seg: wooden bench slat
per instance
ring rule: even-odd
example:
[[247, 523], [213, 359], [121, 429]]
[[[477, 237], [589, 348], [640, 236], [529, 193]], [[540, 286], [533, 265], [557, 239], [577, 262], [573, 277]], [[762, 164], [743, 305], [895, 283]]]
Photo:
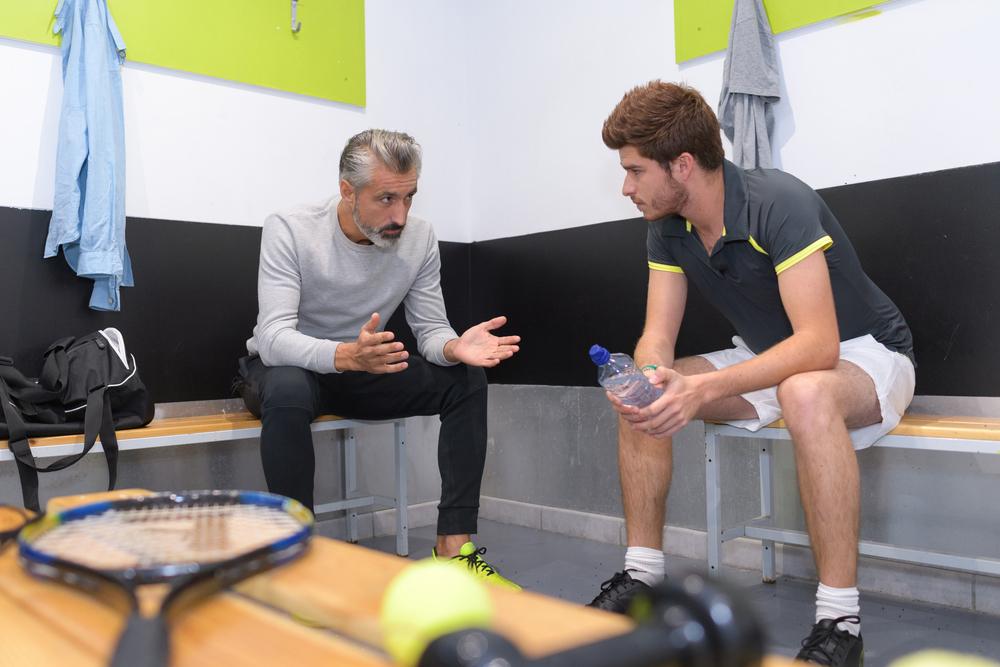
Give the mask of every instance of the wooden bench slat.
[[[1000, 419], [987, 417], [926, 415], [922, 414], [906, 414], [889, 435], [905, 436], [993, 441], [1000, 441]], [[779, 419], [764, 428], [788, 429], [784, 421]], [[710, 423], [719, 424], [725, 423], [710, 419]]]
[[[247, 412], [240, 412], [200, 416], [156, 419], [145, 427], [118, 431], [117, 435], [119, 440], [214, 432], [261, 427], [261, 422]], [[29, 444], [33, 447], [74, 444], [83, 444], [83, 435], [52, 436], [29, 439]], [[314, 422], [322, 422], [342, 420], [339, 416], [328, 415], [317, 418]], [[1, 440], [0, 449], [7, 449], [7, 440]]]
[[[985, 417], [947, 416], [916, 414], [907, 414], [890, 434], [921, 437], [958, 438], [977, 440], [1000, 440], [1000, 419]], [[261, 422], [246, 411], [231, 413], [158, 419], [143, 428], [118, 431], [119, 440], [205, 433], [251, 428], [260, 428]], [[29, 439], [32, 447], [41, 447], [53, 445], [82, 444], [83, 435], [64, 435]], [[782, 419], [767, 425], [767, 428], [788, 428]], [[341, 417], [330, 415], [317, 418], [317, 422], [341, 420]], [[0, 449], [7, 449], [7, 442], [0, 439]]]

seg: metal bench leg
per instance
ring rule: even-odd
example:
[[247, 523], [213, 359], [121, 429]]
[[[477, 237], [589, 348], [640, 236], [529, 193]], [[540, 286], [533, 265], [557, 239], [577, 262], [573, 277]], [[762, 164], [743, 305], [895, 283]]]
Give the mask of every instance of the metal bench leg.
[[[761, 517], [771, 519], [773, 510], [773, 460], [770, 442], [766, 442], [761, 448], [759, 458], [761, 501]], [[775, 548], [773, 540], [762, 540], [762, 580], [766, 583], [775, 583]]]
[[407, 486], [407, 459], [405, 445], [405, 421], [399, 420], [394, 423], [395, 448], [396, 500], [396, 553], [401, 556], [408, 556], [408, 526], [407, 511], [408, 507]]
[[721, 491], [719, 482], [718, 437], [712, 425], [706, 423], [706, 504], [707, 529], [706, 534], [709, 571], [711, 575], [720, 573], [722, 536], [721, 529]]
[[[354, 429], [348, 429], [342, 432], [342, 469], [344, 498], [349, 499], [355, 495], [357, 488], [357, 466], [356, 437]], [[356, 509], [349, 508], [346, 512], [347, 542], [358, 543], [358, 514]]]

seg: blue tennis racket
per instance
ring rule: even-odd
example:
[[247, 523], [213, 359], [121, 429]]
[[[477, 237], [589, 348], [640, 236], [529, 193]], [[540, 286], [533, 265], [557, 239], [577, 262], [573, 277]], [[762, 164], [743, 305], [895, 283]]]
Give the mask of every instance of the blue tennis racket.
[[[111, 667], [166, 667], [169, 662], [169, 624], [172, 618], [207, 596], [259, 572], [287, 563], [305, 552], [315, 524], [312, 513], [295, 500], [260, 492], [220, 491], [157, 494], [90, 504], [51, 514], [24, 528], [18, 537], [21, 562], [31, 575], [64, 583], [91, 594], [129, 616], [110, 663]], [[152, 584], [167, 584], [154, 614], [142, 611], [136, 589]]]

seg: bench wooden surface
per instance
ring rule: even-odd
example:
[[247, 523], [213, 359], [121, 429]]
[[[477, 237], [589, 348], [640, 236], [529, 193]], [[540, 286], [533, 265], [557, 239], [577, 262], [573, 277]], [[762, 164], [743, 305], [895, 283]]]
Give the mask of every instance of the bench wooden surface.
[[[903, 436], [990, 441], [1000, 441], [1000, 418], [964, 416], [948, 416], [907, 413], [893, 430], [887, 436]], [[788, 429], [782, 418], [764, 427], [766, 429]], [[723, 422], [708, 420], [713, 424], [723, 424]], [[749, 433], [747, 437], [754, 437]]]
[[[261, 429], [261, 422], [247, 411], [199, 416], [156, 419], [144, 428], [122, 430], [117, 433], [120, 442], [131, 440], [183, 435], [216, 434]], [[889, 435], [1000, 441], [1000, 418], [906, 414]], [[41, 447], [63, 445], [83, 445], [83, 435], [64, 435], [28, 439], [31, 447]], [[315, 424], [346, 421], [339, 416], [321, 416], [314, 422], [314, 430], [325, 430]], [[787, 429], [783, 420], [778, 420], [764, 427], [770, 429]], [[0, 439], [0, 450], [7, 450], [7, 442]], [[710, 421], [716, 425], [722, 422]]]
[[[235, 412], [196, 416], [155, 419], [148, 425], [141, 428], [121, 430], [116, 433], [119, 441], [180, 435], [191, 435], [205, 433], [223, 433], [229, 431], [241, 431], [261, 428], [261, 421], [248, 412]], [[66, 435], [34, 438], [29, 438], [29, 443], [32, 447], [83, 444], [83, 435]], [[315, 420], [314, 425], [329, 422], [345, 421], [339, 416], [321, 416]], [[7, 441], [0, 439], [0, 449], [7, 449]]]

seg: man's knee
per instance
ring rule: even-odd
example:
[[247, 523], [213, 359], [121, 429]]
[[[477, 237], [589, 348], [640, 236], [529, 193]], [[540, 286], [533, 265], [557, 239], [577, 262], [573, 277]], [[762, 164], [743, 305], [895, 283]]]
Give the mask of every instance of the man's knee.
[[466, 366], [467, 372], [466, 384], [468, 393], [473, 393], [485, 391], [488, 385], [486, 374], [483, 368], [478, 367]]
[[316, 381], [311, 371], [299, 367], [283, 366], [269, 368], [263, 380], [261, 391], [261, 407], [264, 412], [277, 409], [301, 409], [311, 414], [315, 411], [316, 397]]
[[485, 372], [482, 368], [458, 364], [459, 365], [444, 368], [450, 394], [464, 398], [485, 392], [488, 384]]
[[648, 453], [654, 451], [664, 450], [670, 452], [672, 444], [672, 438], [668, 436], [662, 437], [655, 437], [636, 429], [623, 417], [619, 414], [618, 433], [619, 449], [625, 453], [634, 452]]
[[807, 427], [837, 416], [837, 405], [832, 384], [823, 372], [809, 372], [791, 376], [780, 383], [777, 388], [777, 397], [784, 418], [791, 428]]

